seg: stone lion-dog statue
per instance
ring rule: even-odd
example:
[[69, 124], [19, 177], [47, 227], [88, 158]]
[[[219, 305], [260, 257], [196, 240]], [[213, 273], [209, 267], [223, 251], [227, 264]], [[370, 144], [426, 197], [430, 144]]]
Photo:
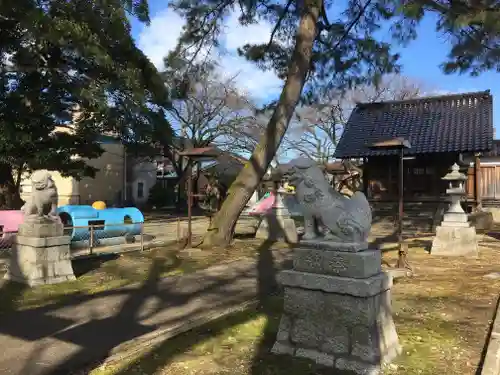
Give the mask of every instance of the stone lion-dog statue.
[[59, 221], [59, 217], [57, 213], [58, 194], [57, 189], [50, 173], [46, 170], [38, 170], [32, 173], [31, 179], [32, 189], [30, 196], [23, 207], [20, 209], [24, 212], [25, 220], [31, 220], [36, 219], [47, 218], [52, 220]]
[[316, 239], [320, 232], [317, 224], [321, 222], [323, 229], [323, 239], [349, 243], [362, 243], [367, 241], [371, 229], [372, 215], [371, 208], [363, 192], [356, 192], [349, 198], [334, 190], [330, 185], [322, 171], [315, 161], [306, 157], [301, 157], [291, 161], [285, 173], [291, 185], [296, 187], [296, 197], [304, 215], [304, 240]]

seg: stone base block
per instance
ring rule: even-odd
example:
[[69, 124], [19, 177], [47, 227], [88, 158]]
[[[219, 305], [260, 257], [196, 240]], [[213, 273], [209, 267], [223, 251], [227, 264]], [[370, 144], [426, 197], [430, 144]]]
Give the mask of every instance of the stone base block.
[[257, 230], [255, 237], [261, 239], [277, 241], [279, 240], [283, 240], [289, 243], [298, 243], [298, 238], [297, 229], [294, 220], [289, 217], [283, 216], [278, 216], [272, 214], [264, 216]]
[[39, 218], [31, 219], [27, 219], [24, 223], [20, 224], [18, 230], [18, 236], [27, 237], [41, 238], [52, 237], [57, 237], [62, 236], [64, 231], [64, 225], [60, 220], [44, 217]]
[[446, 221], [453, 222], [460, 222], [467, 223], [468, 221], [468, 217], [466, 213], [464, 212], [446, 212], [443, 217], [443, 221], [448, 222]]
[[381, 274], [382, 270], [381, 265], [381, 252], [378, 250], [367, 250], [358, 252], [335, 251], [328, 248], [323, 249], [311, 247], [300, 247], [294, 249], [293, 266], [294, 270], [297, 271], [344, 277], [359, 278], [367, 278], [376, 275]]
[[440, 226], [443, 227], [462, 228], [467, 228], [471, 226], [469, 222], [459, 222], [447, 221], [443, 221]]
[[3, 278], [32, 286], [47, 284], [53, 284], [76, 279], [72, 267], [70, 256], [70, 236], [48, 237], [39, 238], [33, 237], [26, 237], [18, 235], [12, 248], [8, 271]]
[[327, 239], [324, 237], [319, 237], [315, 239], [302, 239], [300, 242], [301, 247], [311, 248], [321, 250], [343, 252], [351, 252], [353, 253], [366, 251], [369, 247], [368, 242], [354, 242], [350, 243], [344, 242], [337, 242]]
[[467, 256], [476, 257], [478, 254], [478, 249], [476, 231], [475, 227], [462, 227], [438, 226], [436, 229], [436, 235], [432, 243], [431, 254], [435, 255], [450, 256]]
[[398, 338], [392, 316], [390, 290], [393, 278], [381, 271], [381, 255], [379, 250], [368, 250], [366, 243], [337, 243], [323, 240], [301, 241], [300, 246], [294, 250], [294, 269], [281, 271], [277, 279], [284, 288], [284, 308], [275, 344], [272, 349], [273, 353], [291, 355], [310, 359], [322, 365], [360, 375], [372, 375], [379, 374], [383, 363], [390, 363], [401, 351]]
[[286, 287], [299, 288], [307, 290], [312, 290], [322, 292], [360, 297], [368, 297], [377, 295], [384, 291], [389, 290], [392, 286], [392, 278], [385, 273], [381, 273], [367, 278], [358, 278], [342, 277], [291, 270], [284, 270], [278, 274], [277, 278], [281, 285]]
[[347, 370], [357, 374], [379, 374], [383, 363], [390, 363], [401, 351], [398, 338], [392, 317], [390, 291], [381, 289], [379, 294], [364, 297], [291, 287], [285, 287], [284, 306], [284, 312], [281, 319], [278, 333], [272, 352], [278, 354], [286, 354], [310, 359], [319, 364], [341, 370]]

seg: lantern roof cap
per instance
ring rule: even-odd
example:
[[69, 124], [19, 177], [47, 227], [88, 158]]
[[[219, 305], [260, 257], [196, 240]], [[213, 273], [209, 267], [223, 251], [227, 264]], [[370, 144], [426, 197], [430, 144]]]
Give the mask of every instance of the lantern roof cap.
[[453, 181], [462, 181], [467, 180], [467, 176], [460, 172], [460, 168], [458, 164], [456, 163], [455, 162], [451, 168], [451, 172], [450, 172], [443, 177], [442, 176], [442, 180]]

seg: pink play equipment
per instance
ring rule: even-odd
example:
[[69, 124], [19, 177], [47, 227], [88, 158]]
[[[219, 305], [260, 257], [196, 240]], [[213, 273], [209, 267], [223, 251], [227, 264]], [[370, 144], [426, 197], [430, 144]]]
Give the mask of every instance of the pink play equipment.
[[261, 199], [249, 210], [248, 214], [251, 215], [262, 215], [266, 213], [270, 210], [271, 210], [275, 202], [275, 196], [273, 192], [269, 192]]
[[20, 210], [0, 210], [0, 239], [4, 239], [6, 240], [13, 237], [18, 230], [19, 225], [23, 222], [23, 212]]

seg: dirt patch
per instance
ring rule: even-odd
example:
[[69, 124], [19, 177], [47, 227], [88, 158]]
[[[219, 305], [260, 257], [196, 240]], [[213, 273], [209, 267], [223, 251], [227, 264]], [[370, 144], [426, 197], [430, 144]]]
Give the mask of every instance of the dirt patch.
[[[435, 257], [420, 249], [410, 249], [410, 264], [416, 273], [413, 278], [398, 279], [393, 291], [394, 318], [397, 325], [404, 351], [397, 371], [388, 371], [389, 374], [405, 373], [412, 374], [434, 374], [438, 373], [455, 374], [474, 374], [481, 358], [481, 354], [496, 304], [500, 281], [484, 278], [488, 273], [500, 271], [498, 260], [500, 249], [481, 245], [479, 259]], [[390, 253], [384, 255], [384, 259], [393, 265], [396, 260], [396, 254]]]
[[[409, 260], [415, 271], [415, 277], [398, 280], [393, 289], [393, 302], [394, 318], [404, 353], [392, 364], [383, 369], [386, 375], [400, 374], [413, 375], [455, 374], [460, 375], [474, 374], [480, 362], [481, 354], [496, 303], [500, 281], [484, 278], [486, 274], [500, 270], [499, 258], [500, 250], [491, 247], [481, 246], [479, 259], [447, 258], [431, 256], [421, 247], [410, 247]], [[218, 375], [227, 374], [250, 375], [316, 375], [331, 373], [307, 361], [285, 356], [270, 355], [270, 349], [274, 341], [282, 308], [282, 297], [275, 297], [267, 301], [265, 306], [258, 310], [248, 310], [173, 339], [129, 361], [105, 365], [93, 370], [90, 375], [129, 375], [133, 374], [178, 375]], [[384, 260], [394, 265], [397, 254], [385, 252]]]

